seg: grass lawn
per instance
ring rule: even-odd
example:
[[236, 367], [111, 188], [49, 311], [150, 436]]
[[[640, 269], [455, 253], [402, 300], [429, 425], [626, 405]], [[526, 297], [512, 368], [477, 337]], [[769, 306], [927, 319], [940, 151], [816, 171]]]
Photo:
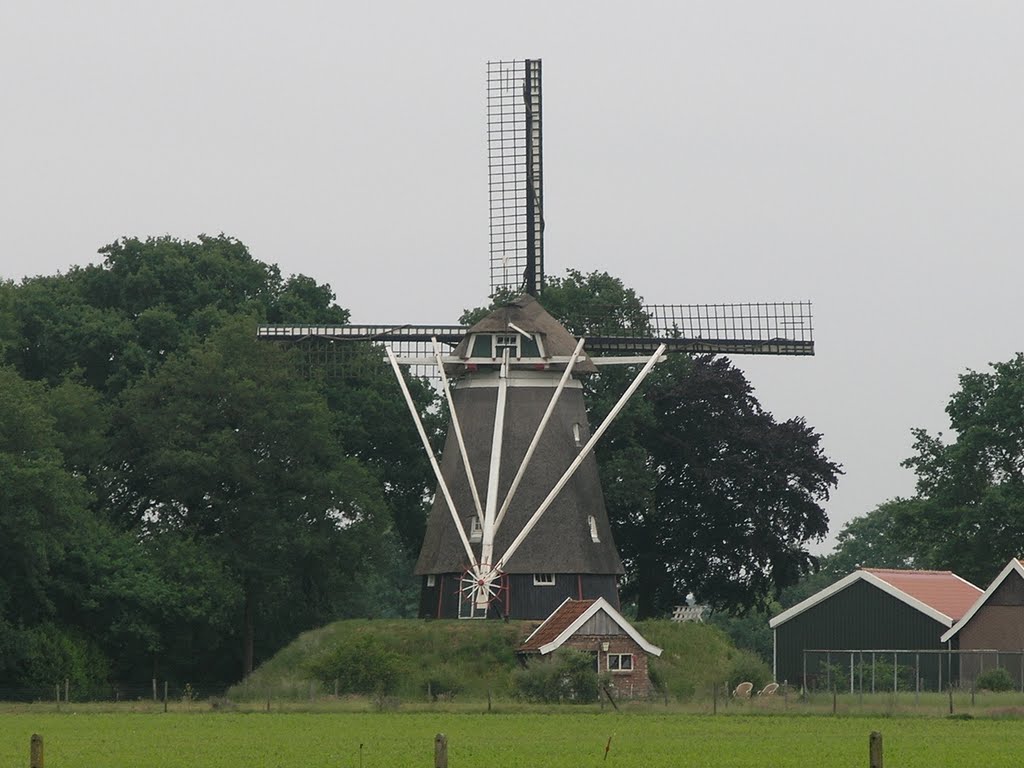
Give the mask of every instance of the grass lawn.
[[[963, 720], [925, 717], [775, 715], [581, 712], [565, 706], [555, 713], [481, 714], [442, 712], [352, 713], [227, 713], [203, 711], [160, 713], [62, 713], [24, 709], [0, 715], [0, 766], [27, 766], [31, 733], [44, 735], [47, 768], [117, 768], [121, 766], [239, 768], [341, 766], [380, 768], [433, 765], [433, 738], [440, 731], [449, 737], [449, 766], [556, 768], [562, 766], [716, 766], [755, 767], [817, 766], [862, 768], [868, 764], [868, 737], [873, 729], [883, 732], [886, 765], [901, 767], [1020, 766], [1024, 719]], [[606, 761], [603, 753], [611, 736], [611, 747]]]

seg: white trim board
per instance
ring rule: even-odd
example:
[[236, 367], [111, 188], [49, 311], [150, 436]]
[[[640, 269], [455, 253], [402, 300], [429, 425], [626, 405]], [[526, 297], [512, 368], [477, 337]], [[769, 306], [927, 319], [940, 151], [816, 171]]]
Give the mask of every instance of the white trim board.
[[[588, 621], [599, 611], [603, 611], [632, 639], [647, 653], [657, 657], [661, 655], [662, 649], [650, 643], [614, 608], [603, 597], [599, 597], [561, 633], [553, 640], [539, 648], [540, 655], [545, 655], [556, 650], [570, 638]], [[528, 637], [527, 642], [544, 624]], [[566, 599], [555, 613], [570, 599]]]
[[1024, 579], [1024, 566], [1019, 559], [1013, 558], [1003, 569], [1000, 573], [962, 618], [941, 637], [941, 642], [947, 642], [961, 630], [974, 616], [1011, 573], [1016, 572]]
[[[858, 570], [783, 612], [770, 620], [769, 626], [773, 629], [820, 603], [859, 581], [864, 581], [906, 604], [947, 627], [953, 626], [954, 619], [901, 590], [870, 571]], [[957, 576], [959, 580], [969, 583]]]

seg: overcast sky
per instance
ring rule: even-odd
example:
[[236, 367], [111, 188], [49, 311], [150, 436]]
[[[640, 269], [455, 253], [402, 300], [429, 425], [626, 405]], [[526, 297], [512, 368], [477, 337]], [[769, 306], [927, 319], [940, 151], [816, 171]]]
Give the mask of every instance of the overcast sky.
[[910, 452], [912, 426], [946, 429], [944, 407], [962, 372], [1009, 358], [1024, 348], [1021, 330], [1024, 224], [1024, 2], [551, 2], [547, 3], [421, 2], [38, 2], [0, 2], [0, 276], [17, 279], [96, 261], [96, 249], [122, 236], [228, 234], [245, 242], [256, 257], [331, 284], [355, 322], [454, 322], [463, 308], [485, 303], [488, 289], [487, 197], [484, 81], [488, 59], [543, 58], [546, 265], [550, 275], [570, 267], [616, 274], [652, 304], [809, 299], [814, 302], [817, 355], [812, 358], [737, 358], [765, 407], [781, 419], [802, 415], [823, 434], [826, 449], [847, 471], [829, 506], [833, 529], [889, 498], [913, 493], [913, 475], [898, 465]]

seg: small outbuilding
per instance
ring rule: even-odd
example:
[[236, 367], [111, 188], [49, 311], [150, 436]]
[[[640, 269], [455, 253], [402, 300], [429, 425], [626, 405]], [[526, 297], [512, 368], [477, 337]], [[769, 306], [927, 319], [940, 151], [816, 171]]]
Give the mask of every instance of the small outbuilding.
[[536, 655], [544, 656], [562, 647], [567, 647], [593, 654], [598, 674], [611, 674], [615, 689], [623, 696], [632, 698], [647, 697], [652, 689], [648, 673], [648, 656], [661, 656], [662, 649], [649, 643], [603, 596], [595, 599], [581, 600], [566, 599], [520, 646], [518, 653], [525, 656]]
[[957, 642], [959, 647], [959, 670], [962, 683], [972, 682], [985, 669], [1002, 666], [1014, 678], [1018, 687], [1024, 685], [1024, 563], [1015, 557], [1009, 562], [986, 590], [955, 625], [942, 636], [942, 642]]
[[[814, 687], [829, 667], [846, 672], [855, 663], [861, 669], [879, 656], [864, 657], [860, 651], [937, 651], [957, 647], [942, 640], [943, 633], [964, 616], [982, 593], [979, 588], [949, 571], [900, 570], [863, 568], [852, 573], [771, 619], [774, 641], [774, 671], [776, 680]], [[913, 666], [924, 688], [935, 690], [950, 679], [957, 670], [937, 653], [911, 654], [898, 655], [897, 667]], [[892, 664], [893, 658], [887, 654], [881, 661]]]

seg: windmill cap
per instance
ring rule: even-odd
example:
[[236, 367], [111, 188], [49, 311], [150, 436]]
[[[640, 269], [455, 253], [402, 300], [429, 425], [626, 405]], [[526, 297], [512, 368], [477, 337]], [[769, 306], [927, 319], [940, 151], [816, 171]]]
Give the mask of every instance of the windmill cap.
[[[470, 328], [466, 335], [454, 350], [454, 356], [465, 359], [469, 357], [471, 337], [477, 334], [492, 334], [522, 331], [532, 334], [538, 334], [543, 338], [546, 355], [550, 357], [566, 357], [572, 355], [575, 350], [578, 340], [531, 296], [527, 294], [522, 294], [501, 307], [497, 308]], [[577, 361], [573, 372], [578, 374], [595, 373], [597, 368], [588, 358]]]

